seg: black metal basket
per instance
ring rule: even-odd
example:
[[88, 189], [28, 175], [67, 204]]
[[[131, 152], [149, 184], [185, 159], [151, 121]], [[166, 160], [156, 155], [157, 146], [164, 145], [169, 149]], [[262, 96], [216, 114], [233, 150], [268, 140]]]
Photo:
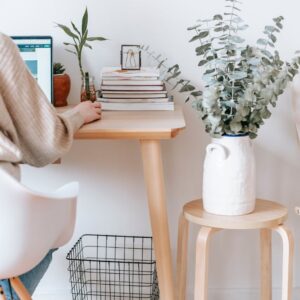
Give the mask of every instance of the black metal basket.
[[159, 292], [155, 261], [152, 241], [152, 237], [130, 236], [102, 235], [85, 234], [81, 237], [67, 255], [69, 262], [69, 266], [71, 289], [73, 300], [93, 299], [106, 300], [119, 299], [123, 300], [138, 299], [148, 299], [155, 300], [159, 299]]

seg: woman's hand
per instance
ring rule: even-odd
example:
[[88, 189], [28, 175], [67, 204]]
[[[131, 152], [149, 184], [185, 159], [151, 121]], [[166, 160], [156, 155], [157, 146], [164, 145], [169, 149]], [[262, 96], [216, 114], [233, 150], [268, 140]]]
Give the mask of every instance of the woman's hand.
[[84, 124], [88, 123], [101, 119], [101, 104], [98, 102], [84, 101], [77, 105], [74, 109], [75, 109], [81, 114], [84, 119]]

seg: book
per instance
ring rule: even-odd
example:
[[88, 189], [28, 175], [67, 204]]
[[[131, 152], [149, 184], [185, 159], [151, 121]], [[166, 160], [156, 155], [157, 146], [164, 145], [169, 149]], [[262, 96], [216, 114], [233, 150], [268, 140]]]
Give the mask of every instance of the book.
[[101, 88], [101, 90], [106, 91], [111, 91], [115, 90], [122, 91], [160, 91], [164, 90], [164, 85], [151, 86], [139, 85], [131, 85], [133, 86], [127, 85], [102, 85]]
[[101, 77], [120, 77], [124, 78], [141, 77], [158, 77], [160, 76], [159, 71], [157, 68], [143, 67], [139, 70], [123, 70], [118, 67], [104, 67], [101, 71]]
[[101, 97], [96, 99], [101, 102], [118, 103], [164, 103], [169, 101], [169, 97], [161, 98], [147, 98], [149, 99], [141, 98], [109, 98]]
[[133, 95], [146, 94], [144, 95], [153, 94], [167, 94], [167, 92], [166, 90], [158, 91], [133, 91], [135, 90], [131, 91], [119, 91], [115, 90], [117, 91], [104, 91], [101, 93], [114, 94], [118, 94], [126, 95], [128, 94]]
[[162, 103], [113, 103], [109, 102], [99, 101], [101, 104], [102, 110], [119, 110], [123, 111], [132, 110], [170, 110], [174, 110], [174, 102], [170, 101]]
[[144, 99], [159, 98], [163, 98], [167, 97], [167, 92], [163, 92], [163, 91], [159, 93], [148, 93], [144, 92], [134, 93], [124, 93], [126, 92], [117, 93], [103, 92], [102, 95], [103, 98], [114, 99], [120, 99], [124, 98], [129, 99]]
[[163, 85], [163, 82], [160, 80], [108, 80], [104, 79], [103, 81], [102, 79], [102, 85], [139, 85], [147, 85], [151, 86], [155, 85]]
[[120, 80], [124, 81], [135, 80], [137, 81], [150, 80], [148, 81], [153, 80], [159, 80], [159, 77], [156, 76], [152, 77], [148, 76], [150, 77], [138, 76], [140, 77], [125, 77], [109, 76], [103, 76], [102, 79], [105, 80]]

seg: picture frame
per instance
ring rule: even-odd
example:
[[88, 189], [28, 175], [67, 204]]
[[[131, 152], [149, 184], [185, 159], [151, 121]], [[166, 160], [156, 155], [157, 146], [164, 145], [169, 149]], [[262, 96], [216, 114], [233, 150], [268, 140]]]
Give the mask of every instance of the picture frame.
[[121, 69], [124, 70], [140, 70], [141, 68], [141, 52], [140, 45], [121, 45]]

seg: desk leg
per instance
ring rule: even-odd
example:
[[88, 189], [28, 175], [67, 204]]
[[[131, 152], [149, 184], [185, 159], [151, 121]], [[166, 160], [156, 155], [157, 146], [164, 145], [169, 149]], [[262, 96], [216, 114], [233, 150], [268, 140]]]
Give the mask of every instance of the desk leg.
[[144, 170], [144, 174], [148, 198], [148, 203], [150, 214], [155, 253], [157, 264], [157, 269], [160, 292], [160, 300], [174, 300], [174, 289], [171, 252], [169, 233], [167, 212], [165, 196], [165, 190], [163, 174], [163, 169], [161, 155], [160, 142], [157, 140], [141, 140], [141, 147]]

